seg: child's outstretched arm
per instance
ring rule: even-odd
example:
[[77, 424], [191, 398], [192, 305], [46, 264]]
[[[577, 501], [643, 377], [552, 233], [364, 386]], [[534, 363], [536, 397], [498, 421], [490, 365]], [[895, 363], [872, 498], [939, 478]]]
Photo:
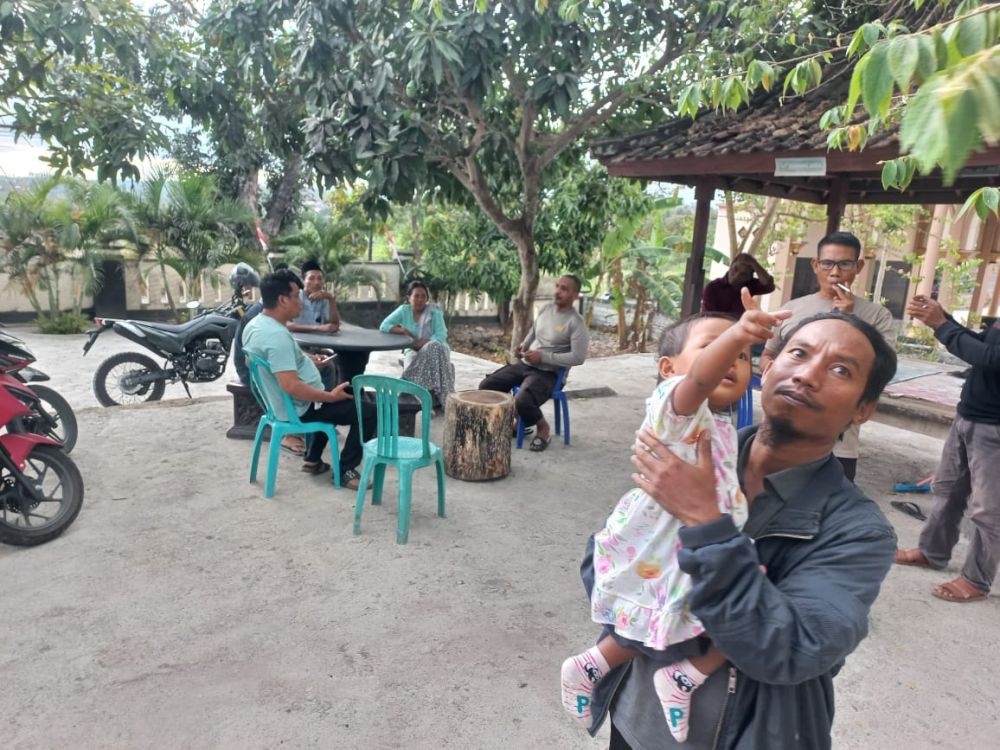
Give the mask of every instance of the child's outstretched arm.
[[749, 345], [763, 343], [773, 336], [771, 328], [792, 315], [790, 311], [779, 311], [773, 314], [762, 311], [745, 286], [742, 290], [742, 300], [745, 310], [740, 319], [700, 353], [687, 374], [673, 391], [673, 408], [676, 415], [687, 416], [693, 414], [715, 389], [727, 374], [742, 351]]

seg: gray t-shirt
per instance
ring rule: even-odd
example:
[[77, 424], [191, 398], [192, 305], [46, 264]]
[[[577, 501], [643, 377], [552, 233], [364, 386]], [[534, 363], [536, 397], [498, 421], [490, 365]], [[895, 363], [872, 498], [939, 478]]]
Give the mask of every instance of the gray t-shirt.
[[543, 359], [537, 368], [555, 371], [563, 367], [573, 367], [581, 364], [586, 360], [589, 344], [589, 334], [585, 321], [575, 309], [560, 310], [552, 303], [542, 309], [521, 344], [523, 351], [540, 351]]
[[686, 750], [710, 750], [713, 746], [727, 695], [730, 667], [726, 666], [714, 672], [692, 696], [688, 739], [682, 744], [677, 743], [671, 735], [655, 691], [652, 675], [664, 665], [640, 656], [633, 659], [628, 676], [618, 691], [611, 709], [612, 723], [633, 750], [663, 750], [669, 748], [682, 748]]
[[[801, 321], [816, 314], [831, 312], [833, 300], [822, 297], [819, 292], [792, 300], [782, 306], [783, 309], [792, 311], [793, 315], [781, 323], [775, 337], [770, 340], [765, 348], [765, 353], [773, 355], [777, 352], [779, 345]], [[895, 322], [889, 310], [883, 306], [860, 297], [856, 297], [852, 314], [874, 326], [891, 346], [895, 347], [896, 335]], [[857, 459], [859, 455], [860, 427], [853, 424], [840, 438], [834, 447], [834, 455], [840, 458]]]

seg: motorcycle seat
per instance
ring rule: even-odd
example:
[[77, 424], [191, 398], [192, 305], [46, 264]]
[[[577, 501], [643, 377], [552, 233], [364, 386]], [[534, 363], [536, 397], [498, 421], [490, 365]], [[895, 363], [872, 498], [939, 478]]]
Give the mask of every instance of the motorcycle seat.
[[150, 328], [170, 333], [182, 333], [191, 329], [200, 322], [197, 318], [185, 323], [179, 324], [171, 324], [147, 321], [129, 321], [140, 327]]

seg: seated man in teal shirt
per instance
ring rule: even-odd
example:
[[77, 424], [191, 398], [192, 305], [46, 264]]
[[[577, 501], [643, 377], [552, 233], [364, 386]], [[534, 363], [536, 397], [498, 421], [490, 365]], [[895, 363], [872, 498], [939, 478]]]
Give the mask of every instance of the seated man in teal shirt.
[[[363, 442], [374, 437], [376, 426], [375, 406], [363, 401], [364, 435], [360, 431], [353, 396], [347, 392], [350, 383], [345, 382], [330, 390], [325, 390], [317, 364], [321, 358], [308, 356], [298, 347], [286, 324], [300, 314], [302, 303], [300, 293], [302, 282], [293, 272], [285, 270], [265, 276], [260, 287], [263, 311], [246, 326], [242, 338], [244, 350], [267, 361], [281, 389], [291, 397], [298, 416], [304, 422], [320, 421], [350, 427], [340, 457], [342, 485], [349, 489], [357, 489], [361, 480], [356, 468], [361, 463]], [[303, 471], [315, 474], [323, 473], [331, 467], [320, 459], [327, 442], [325, 433], [314, 433], [305, 457]], [[277, 414], [280, 419], [287, 415]]]

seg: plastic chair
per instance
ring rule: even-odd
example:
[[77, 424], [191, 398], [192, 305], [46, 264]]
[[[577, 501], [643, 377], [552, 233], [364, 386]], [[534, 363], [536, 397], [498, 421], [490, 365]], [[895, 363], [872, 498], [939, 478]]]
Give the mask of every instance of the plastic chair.
[[737, 429], [741, 429], [752, 425], [754, 416], [753, 411], [753, 388], [760, 388], [761, 384], [760, 377], [756, 375], [752, 375], [746, 392], [737, 403]]
[[[249, 360], [250, 388], [266, 412], [260, 419], [254, 440], [250, 472], [250, 483], [256, 482], [260, 450], [264, 431], [269, 425], [271, 429], [265, 485], [265, 498], [272, 498], [274, 494], [281, 442], [283, 436], [291, 434], [307, 434], [325, 432], [329, 440], [334, 486], [340, 488], [340, 470], [336, 427], [326, 422], [302, 422], [295, 410], [291, 397], [282, 390], [267, 361], [257, 355], [246, 352]], [[268, 382], [272, 384], [276, 392], [281, 392], [282, 404], [272, 403], [268, 389], [262, 385]], [[288, 416], [288, 420], [281, 420], [276, 415], [276, 405]]]
[[[362, 399], [365, 388], [370, 388], [375, 394], [378, 424], [377, 437], [369, 440], [363, 446], [363, 464], [355, 509], [353, 534], [360, 535], [360, 522], [369, 480], [373, 477], [372, 505], [381, 505], [386, 467], [390, 464], [396, 465], [399, 475], [397, 544], [405, 544], [408, 538], [413, 471], [435, 463], [437, 472], [438, 515], [445, 518], [445, 486], [443, 454], [440, 448], [429, 440], [432, 404], [430, 392], [418, 385], [401, 379], [372, 375], [357, 375], [352, 381], [359, 422], [363, 429]], [[422, 425], [420, 438], [399, 436], [399, 396], [404, 393], [411, 394], [418, 398], [421, 404]]]
[[[570, 445], [570, 421], [567, 396], [562, 389], [567, 372], [567, 368], [559, 368], [551, 397], [554, 407], [554, 427], [556, 435], [563, 434], [564, 446]], [[525, 435], [523, 421], [519, 415], [517, 426], [517, 437], [516, 448], [522, 449]], [[511, 393], [515, 395], [519, 392], [520, 388], [515, 386]]]

